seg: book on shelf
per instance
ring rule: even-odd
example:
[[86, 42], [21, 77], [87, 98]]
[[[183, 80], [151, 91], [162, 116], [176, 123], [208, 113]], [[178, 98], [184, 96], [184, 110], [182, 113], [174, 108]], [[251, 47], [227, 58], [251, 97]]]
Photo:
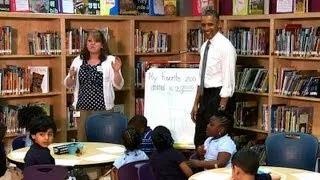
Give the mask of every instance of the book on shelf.
[[255, 14], [263, 14], [264, 12], [264, 0], [249, 0], [249, 3], [248, 14], [252, 15]]
[[17, 44], [16, 46], [17, 36], [17, 30], [15, 29], [11, 26], [0, 26], [0, 55], [7, 55], [16, 54], [17, 50]]
[[173, 16], [177, 15], [177, 4], [176, 0], [164, 0], [164, 9], [165, 15]]
[[150, 8], [149, 4], [149, 0], [137, 0], [137, 11], [138, 15], [149, 15]]
[[87, 11], [88, 14], [100, 15], [100, 0], [88, 0]]
[[34, 13], [48, 13], [49, 11], [49, 0], [29, 0], [30, 6], [30, 11]]
[[298, 107], [299, 106], [288, 106], [285, 104], [276, 104], [271, 106], [271, 118], [270, 116], [271, 121], [270, 124], [272, 133], [273, 132], [295, 132], [308, 133], [312, 133], [313, 113], [313, 107], [307, 106], [306, 107], [302, 106]]
[[9, 12], [10, 10], [10, 0], [1, 0], [0, 3], [0, 11], [2, 11]]
[[149, 0], [149, 15], [154, 16], [164, 15], [165, 14], [164, 11], [164, 0]]
[[57, 14], [58, 13], [62, 13], [62, 1], [60, 0], [49, 0], [49, 13]]
[[256, 101], [245, 101], [243, 102], [236, 102], [236, 108], [234, 113], [235, 125], [240, 127], [243, 126], [256, 126], [258, 122], [256, 121], [258, 121], [257, 116], [258, 118], [258, 102]]
[[271, 14], [284, 13], [291, 13], [293, 12], [294, 0], [270, 0], [270, 10]]
[[219, 0], [219, 14], [222, 15], [232, 15], [233, 11], [233, 5], [232, 7], [233, 1], [234, 0]]
[[30, 12], [30, 7], [29, 0], [10, 0], [10, 11], [13, 12]]
[[308, 7], [308, 12], [320, 12], [320, 4], [318, 0], [308, 0], [307, 5], [308, 3], [307, 9]]
[[137, 0], [118, 0], [120, 1], [119, 4], [120, 4], [119, 7], [119, 14], [122, 15], [136, 15], [138, 14], [137, 7], [138, 3], [137, 5]]
[[[133, 8], [136, 8], [135, 0], [131, 1], [125, 0], [100, 0], [100, 15], [129, 15], [135, 11], [135, 12], [137, 11]], [[120, 14], [119, 12], [120, 10]], [[129, 9], [126, 9], [127, 8]]]
[[192, 0], [177, 0], [177, 14], [180, 16], [192, 16]]
[[214, 10], [219, 13], [219, 0], [192, 0], [192, 16], [201, 16], [202, 12], [203, 9], [208, 6], [208, 5], [213, 6]]
[[294, 5], [294, 13], [304, 13], [306, 12], [306, 8], [307, 2], [309, 0], [295, 0]]
[[[49, 93], [50, 91], [50, 87], [49, 76], [50, 78], [49, 67], [47, 66], [28, 66], [30, 73], [31, 81], [32, 79], [30, 90], [32, 92]], [[36, 79], [35, 77], [36, 74]], [[33, 91], [32, 89], [33, 87]]]
[[249, 0], [233, 0], [233, 15], [248, 15], [249, 5]]

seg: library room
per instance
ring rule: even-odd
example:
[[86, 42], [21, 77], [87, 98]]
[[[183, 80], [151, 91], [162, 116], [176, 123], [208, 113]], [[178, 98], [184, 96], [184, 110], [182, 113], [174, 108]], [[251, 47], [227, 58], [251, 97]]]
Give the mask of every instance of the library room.
[[0, 180], [204, 180], [208, 179], [225, 180], [311, 180], [320, 179], [320, 73], [320, 0], [0, 0]]

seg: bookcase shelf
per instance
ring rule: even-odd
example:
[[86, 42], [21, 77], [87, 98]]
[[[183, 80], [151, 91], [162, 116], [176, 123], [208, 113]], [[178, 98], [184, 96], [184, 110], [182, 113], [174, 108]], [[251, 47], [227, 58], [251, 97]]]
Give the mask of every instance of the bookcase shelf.
[[290, 60], [303, 61], [320, 61], [320, 57], [304, 57], [288, 56], [276, 56], [273, 58], [280, 59]]
[[240, 92], [241, 91], [237, 91], [234, 93], [242, 94], [247, 95], [245, 94], [250, 95], [262, 96], [266, 96], [266, 97], [270, 95], [267, 93], [261, 93], [248, 91]]
[[1, 95], [0, 98], [1, 99], [6, 99], [21, 98], [27, 98], [42, 97], [47, 97], [60, 95], [63, 93], [59, 92], [50, 92], [48, 93], [32, 93], [28, 94], [14, 95], [4, 95], [6, 96]]
[[35, 59], [50, 58], [58, 58], [62, 56], [60, 55], [0, 55], [0, 60], [3, 59], [18, 59], [22, 60], [27, 59]]
[[278, 98], [282, 98], [296, 100], [307, 101], [320, 102], [320, 98], [309, 97], [299, 96], [289, 96], [274, 94], [273, 96]]
[[[67, 69], [76, 55], [68, 55], [66, 44], [66, 29], [82, 27], [84, 29], [98, 29], [108, 27], [110, 31], [110, 37], [108, 44], [111, 52], [122, 59], [122, 71], [125, 81], [124, 89], [116, 92], [115, 104], [124, 104], [125, 113], [129, 119], [136, 113], [135, 108], [137, 97], [143, 97], [143, 88], [135, 88], [135, 69], [137, 61], [151, 61], [155, 60], [172, 61], [184, 63], [193, 62], [199, 62], [200, 57], [198, 52], [185, 52], [188, 48], [187, 46], [188, 30], [193, 29], [201, 28], [201, 17], [167, 17], [131, 16], [108, 16], [61, 14], [17, 13], [12, 13], [0, 12], [0, 26], [12, 26], [16, 31], [17, 36], [14, 36], [13, 42], [15, 52], [11, 55], [0, 55], [0, 68], [13, 64], [23, 67], [27, 67], [28, 65], [47, 66], [50, 68], [50, 88], [52, 92], [44, 94], [32, 94], [0, 96], [0, 100], [12, 105], [42, 101], [48, 103], [52, 106], [53, 119], [55, 119], [57, 124], [57, 128], [61, 130], [58, 135], [56, 141], [65, 141], [71, 139], [74, 132], [68, 131], [66, 123], [67, 115], [66, 105], [71, 103], [70, 101], [71, 93], [65, 90], [62, 83], [67, 73]], [[243, 92], [239, 93], [242, 99], [248, 98], [259, 102], [259, 106], [264, 103], [268, 107], [278, 103], [286, 103], [290, 105], [302, 105], [306, 106], [310, 104], [314, 107], [313, 120], [313, 128], [312, 133], [320, 138], [320, 122], [316, 121], [320, 116], [320, 99], [309, 97], [284, 96], [273, 93], [275, 83], [273, 79], [274, 73], [274, 69], [281, 65], [295, 66], [298, 69], [312, 69], [320, 70], [318, 63], [320, 57], [301, 57], [279, 56], [272, 55], [276, 48], [275, 33], [277, 28], [284, 28], [287, 23], [300, 23], [305, 27], [320, 23], [320, 13], [307, 13], [305, 14], [290, 14], [235, 16], [220, 16], [221, 26], [221, 31], [228, 36], [228, 30], [238, 27], [247, 27], [251, 28], [262, 27], [267, 27], [269, 31], [269, 52], [264, 53], [268, 55], [238, 55], [238, 62], [244, 65], [248, 65], [262, 67], [269, 70], [269, 93]], [[43, 32], [48, 31], [55, 31], [61, 36], [61, 55], [42, 56], [29, 55], [28, 41], [27, 34], [33, 31]], [[135, 52], [135, 33], [136, 29], [148, 32], [156, 30], [167, 34], [171, 37], [168, 46], [168, 52], [156, 53], [139, 53]], [[261, 133], [270, 133], [258, 129], [241, 127], [241, 129]], [[263, 116], [259, 112], [259, 119]], [[268, 119], [270, 124], [270, 116]]]

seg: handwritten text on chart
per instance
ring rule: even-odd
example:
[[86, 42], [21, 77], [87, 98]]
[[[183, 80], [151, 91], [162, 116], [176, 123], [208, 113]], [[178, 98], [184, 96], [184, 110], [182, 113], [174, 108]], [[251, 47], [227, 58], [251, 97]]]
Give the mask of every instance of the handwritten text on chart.
[[168, 92], [166, 91], [173, 92], [178, 92], [182, 94], [186, 92], [191, 92], [197, 87], [196, 84], [196, 77], [192, 76], [187, 76], [181, 77], [177, 74], [179, 73], [169, 74], [165, 72], [162, 72], [161, 76], [157, 76], [151, 72], [148, 78], [151, 80], [152, 84], [153, 85], [149, 86], [151, 91], [159, 91]]

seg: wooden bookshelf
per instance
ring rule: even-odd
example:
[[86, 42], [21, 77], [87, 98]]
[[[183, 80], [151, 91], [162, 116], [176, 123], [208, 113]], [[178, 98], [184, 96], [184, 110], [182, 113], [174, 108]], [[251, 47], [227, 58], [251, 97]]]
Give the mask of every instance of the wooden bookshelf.
[[[66, 49], [66, 29], [82, 27], [85, 29], [93, 29], [106, 27], [110, 28], [110, 40], [108, 41], [110, 50], [114, 55], [120, 56], [123, 63], [122, 71], [125, 81], [124, 89], [116, 92], [116, 97], [115, 104], [125, 104], [125, 113], [129, 119], [135, 114], [135, 98], [143, 94], [143, 89], [137, 90], [135, 87], [135, 64], [138, 60], [147, 61], [161, 59], [165, 61], [194, 62], [199, 62], [199, 53], [193, 52], [187, 52], [187, 33], [189, 29], [200, 27], [201, 17], [160, 17], [138, 16], [106, 16], [86, 15], [52, 14], [12, 13], [0, 12], [0, 26], [11, 26], [16, 30], [17, 36], [12, 40], [15, 48], [13, 55], [0, 55], [0, 69], [11, 64], [25, 67], [29, 65], [38, 66], [48, 66], [50, 69], [50, 92], [45, 94], [34, 94], [18, 95], [0, 96], [0, 100], [7, 104], [26, 104], [32, 102], [43, 102], [51, 104], [53, 117], [56, 120], [57, 128], [61, 130], [57, 133], [57, 141], [67, 141], [69, 132], [66, 125], [67, 113], [66, 107], [72, 94], [66, 91], [65, 87], [61, 86], [63, 81], [66, 76], [66, 69], [77, 55], [68, 55]], [[282, 28], [289, 23], [300, 23], [305, 27], [320, 23], [320, 13], [308, 13], [304, 14], [289, 14], [237, 16], [220, 16], [221, 25], [221, 31], [227, 36], [228, 30], [237, 27], [269, 27], [269, 51], [264, 55], [239, 55], [237, 62], [246, 65], [251, 65], [263, 67], [269, 70], [269, 92], [265, 93], [259, 93], [247, 92], [241, 93], [240, 98], [244, 99], [246, 98], [256, 100], [261, 104], [267, 104], [269, 108], [272, 104], [285, 103], [289, 105], [296, 105], [307, 106], [311, 104], [314, 108], [313, 123], [313, 134], [320, 138], [320, 121], [316, 121], [320, 115], [320, 99], [308, 97], [282, 96], [274, 94], [273, 89], [274, 82], [273, 77], [274, 68], [280, 66], [294, 66], [298, 69], [315, 69], [320, 71], [319, 57], [286, 57], [274, 55], [275, 45], [275, 29]], [[39, 56], [29, 55], [28, 42], [27, 33], [33, 31], [50, 31], [57, 31], [61, 37], [61, 55], [43, 55]], [[169, 51], [164, 53], [135, 53], [134, 40], [135, 29], [140, 29], [146, 31], [151, 31], [156, 30], [167, 33], [171, 38]], [[256, 130], [255, 132], [262, 133], [266, 132]], [[262, 116], [259, 112], [259, 120]], [[243, 129], [251, 132], [251, 129]]]

